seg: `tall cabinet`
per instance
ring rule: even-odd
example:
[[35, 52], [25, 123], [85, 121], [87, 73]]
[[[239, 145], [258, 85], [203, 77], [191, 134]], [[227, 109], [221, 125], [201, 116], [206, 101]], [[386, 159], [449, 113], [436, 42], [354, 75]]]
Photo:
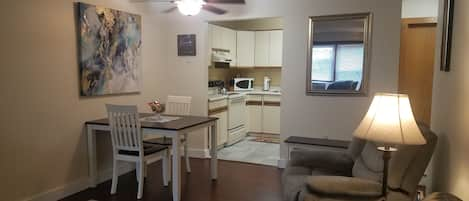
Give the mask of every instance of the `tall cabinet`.
[[272, 31], [256, 31], [255, 36], [255, 67], [281, 67], [282, 65], [283, 38], [283, 31], [279, 30]]
[[212, 48], [221, 49], [230, 51], [232, 62], [231, 61], [229, 65], [236, 66], [237, 40], [237, 32], [234, 30], [227, 28], [215, 25], [210, 24], [209, 27], [209, 36], [211, 39], [210, 43]]
[[255, 63], [255, 32], [251, 31], [237, 31], [237, 67], [253, 67]]

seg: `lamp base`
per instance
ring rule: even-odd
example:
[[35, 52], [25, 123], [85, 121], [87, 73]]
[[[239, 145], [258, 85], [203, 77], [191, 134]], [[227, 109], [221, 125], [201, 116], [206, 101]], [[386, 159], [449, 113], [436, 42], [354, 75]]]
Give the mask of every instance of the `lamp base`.
[[398, 150], [399, 149], [389, 146], [382, 146], [384, 147], [379, 147], [377, 148], [378, 150], [383, 152], [383, 157], [384, 167], [383, 171], [382, 190], [382, 197], [383, 195], [386, 200], [387, 192], [387, 183], [388, 171], [389, 161], [391, 157], [391, 152], [394, 152]]

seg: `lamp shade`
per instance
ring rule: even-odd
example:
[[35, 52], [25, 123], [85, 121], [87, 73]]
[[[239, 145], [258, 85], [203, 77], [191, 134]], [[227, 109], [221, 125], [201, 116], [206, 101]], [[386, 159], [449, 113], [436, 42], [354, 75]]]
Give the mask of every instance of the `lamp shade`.
[[425, 139], [422, 135], [420, 130], [414, 118], [411, 107], [408, 95], [402, 94], [376, 93], [367, 113], [359, 125], [354, 132], [355, 137], [389, 145], [397, 145], [401, 144], [408, 145], [421, 145], [426, 143]]

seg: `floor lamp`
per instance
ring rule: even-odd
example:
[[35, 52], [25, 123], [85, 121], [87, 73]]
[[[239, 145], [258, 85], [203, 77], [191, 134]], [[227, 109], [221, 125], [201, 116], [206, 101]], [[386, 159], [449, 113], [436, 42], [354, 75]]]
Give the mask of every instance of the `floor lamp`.
[[419, 145], [426, 144], [426, 140], [422, 135], [413, 115], [408, 95], [402, 94], [377, 93], [374, 97], [368, 111], [358, 127], [354, 132], [355, 137], [375, 142], [383, 146], [378, 147], [378, 150], [383, 152], [383, 160], [384, 164], [382, 184], [382, 195], [386, 198], [387, 192], [387, 185], [389, 162], [392, 152], [397, 151], [396, 145]]

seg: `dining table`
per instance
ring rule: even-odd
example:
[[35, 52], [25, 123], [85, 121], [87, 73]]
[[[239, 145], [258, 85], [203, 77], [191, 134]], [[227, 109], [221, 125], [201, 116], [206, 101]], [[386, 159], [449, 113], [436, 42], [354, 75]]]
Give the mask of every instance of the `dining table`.
[[[154, 121], [151, 117], [156, 115], [151, 113], [140, 113], [140, 121], [143, 135], [148, 136], [152, 135], [170, 137], [172, 140], [172, 187], [173, 201], [180, 201], [181, 197], [181, 152], [180, 148], [181, 138], [182, 135], [190, 135], [191, 132], [205, 128], [210, 128], [210, 163], [211, 179], [216, 180], [217, 176], [217, 122], [218, 118], [214, 117], [194, 116], [168, 115], [163, 115], [158, 119], [162, 119], [162, 121]], [[110, 134], [110, 132], [95, 132], [98, 131], [110, 131], [109, 121], [108, 118], [103, 118], [85, 122], [87, 137], [88, 148], [89, 176], [90, 181], [88, 186], [94, 188], [97, 184], [98, 173], [97, 166], [96, 141], [96, 134]]]

